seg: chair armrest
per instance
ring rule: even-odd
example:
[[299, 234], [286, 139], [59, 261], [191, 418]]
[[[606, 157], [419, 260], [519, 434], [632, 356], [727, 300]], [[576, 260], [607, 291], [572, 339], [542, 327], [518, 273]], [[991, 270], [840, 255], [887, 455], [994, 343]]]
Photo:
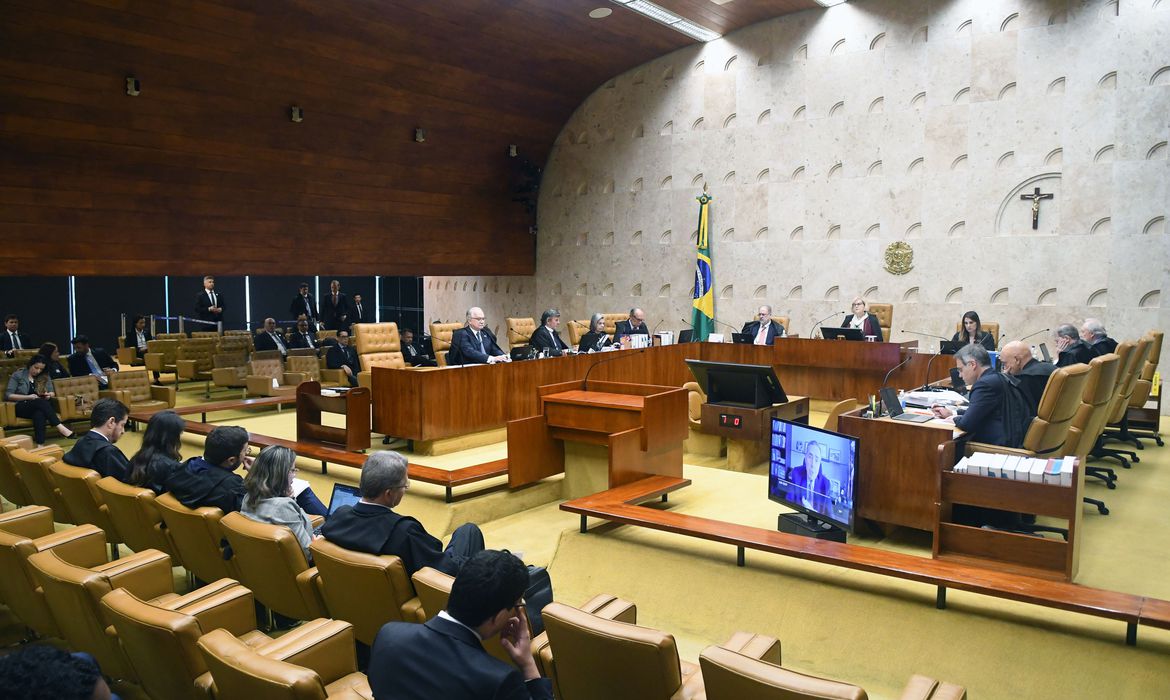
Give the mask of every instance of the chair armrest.
[[169, 408], [174, 408], [176, 401], [176, 387], [172, 386], [150, 385], [151, 399], [166, 402]]
[[34, 542], [38, 552], [54, 550], [60, 558], [70, 564], [86, 568], [92, 568], [104, 564], [107, 560], [106, 540], [104, 531], [91, 524], [85, 524], [38, 538]]
[[348, 380], [343, 370], [339, 369], [320, 369], [320, 375], [323, 382], [331, 382], [343, 385], [348, 384]]
[[728, 641], [721, 645], [722, 647], [753, 659], [763, 661], [777, 666], [781, 666], [781, 644], [779, 640], [773, 637], [745, 632], [735, 632]]
[[1024, 457], [1036, 457], [1035, 453], [1028, 450], [1006, 447], [984, 443], [968, 442], [965, 448], [965, 455], [969, 456], [975, 452], [998, 454], [1012, 455]]
[[212, 381], [218, 386], [225, 386], [231, 384], [238, 383], [240, 378], [236, 368], [230, 367], [212, 368]]
[[136, 348], [131, 348], [119, 347], [116, 352], [116, 359], [119, 364], [132, 365], [138, 360]]
[[177, 360], [175, 364], [177, 374], [180, 378], [187, 379], [194, 379], [196, 372], [197, 364], [198, 364], [196, 360]]
[[372, 372], [368, 370], [363, 370], [358, 373], [357, 378], [358, 386], [372, 389]]
[[283, 372], [282, 385], [287, 386], [295, 386], [308, 380], [308, 376], [306, 373], [298, 372], [287, 372]]
[[324, 516], [318, 515], [309, 515], [310, 525], [315, 529], [322, 526], [325, 520]]
[[[637, 609], [635, 604], [612, 595], [606, 594], [598, 594], [578, 607], [583, 611], [604, 619], [636, 624], [636, 617]], [[556, 681], [552, 650], [548, 639], [547, 632], [543, 632], [532, 639], [531, 646], [531, 653], [542, 676], [552, 679], [555, 687]]]
[[38, 505], [31, 505], [0, 514], [0, 530], [19, 536], [34, 539], [54, 534], [53, 515], [51, 509], [47, 507]]
[[131, 391], [124, 389], [118, 390], [103, 390], [99, 391], [99, 398], [112, 398], [122, 403], [127, 406], [131, 406]]
[[33, 449], [34, 444], [30, 435], [16, 435], [0, 438], [0, 443], [7, 445], [16, 445], [27, 450]]
[[272, 385], [272, 377], [250, 375], [245, 378], [246, 393], [250, 395], [267, 396], [271, 395]]
[[159, 371], [164, 371], [165, 366], [164, 363], [165, 355], [162, 353], [154, 353], [146, 352], [143, 357], [144, 365], [148, 370]]
[[60, 459], [64, 454], [64, 449], [59, 445], [46, 445], [39, 448], [35, 448], [28, 451], [38, 456], [51, 456]]
[[934, 692], [938, 685], [938, 681], [923, 675], [916, 674], [911, 677], [902, 693], [900, 697], [901, 700], [931, 700]]
[[306, 603], [315, 609], [319, 615], [323, 617], [329, 614], [325, 605], [320, 583], [320, 577], [318, 569], [314, 566], [307, 569], [297, 574], [295, 581], [305, 599]]
[[305, 623], [278, 638], [257, 647], [255, 651], [269, 658], [308, 668], [316, 672], [326, 685], [356, 670], [355, 638], [352, 625], [347, 622], [325, 619], [317, 619]]
[[170, 556], [157, 550], [149, 549], [126, 556], [102, 566], [93, 567], [95, 571], [100, 571], [108, 577], [112, 588], [125, 588], [140, 599], [149, 600], [173, 593], [174, 581]]
[[212, 583], [162, 605], [164, 608], [191, 615], [199, 621], [201, 630], [205, 633], [222, 627], [235, 636], [240, 637], [256, 629], [256, 616], [254, 604], [254, 597], [251, 591], [234, 580], [225, 578]]

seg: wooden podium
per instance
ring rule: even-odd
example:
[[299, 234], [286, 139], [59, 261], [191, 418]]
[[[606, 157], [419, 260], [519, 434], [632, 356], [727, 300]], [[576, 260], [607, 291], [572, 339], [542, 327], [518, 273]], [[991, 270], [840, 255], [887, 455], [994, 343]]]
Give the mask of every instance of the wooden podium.
[[[310, 381], [299, 384], [296, 391], [297, 424], [297, 442], [321, 442], [337, 444], [349, 451], [364, 451], [370, 447], [370, 390], [362, 387], [354, 387], [338, 396], [323, 396], [320, 382]], [[345, 428], [321, 425], [322, 412], [345, 414]]]
[[598, 381], [591, 382], [571, 381], [538, 387], [538, 415], [507, 422], [509, 487], [516, 488], [565, 471], [565, 441], [604, 446], [608, 454], [608, 489], [655, 475], [682, 477], [682, 444], [687, 436], [687, 392], [677, 387]]

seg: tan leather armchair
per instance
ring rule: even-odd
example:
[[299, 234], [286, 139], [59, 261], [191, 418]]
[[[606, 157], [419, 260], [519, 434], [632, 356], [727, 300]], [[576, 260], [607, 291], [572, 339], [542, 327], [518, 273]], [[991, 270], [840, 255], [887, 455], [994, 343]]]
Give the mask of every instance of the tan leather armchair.
[[318, 569], [309, 565], [297, 539], [287, 527], [253, 521], [240, 513], [229, 513], [219, 523], [234, 553], [233, 560], [238, 572], [238, 579], [252, 590], [258, 600], [268, 608], [285, 616], [301, 620], [308, 620], [328, 616], [317, 579]]
[[[529, 343], [531, 336], [535, 331], [537, 326], [535, 319], [531, 317], [509, 317], [505, 319], [506, 338], [510, 348], [515, 348]], [[570, 322], [570, 338], [574, 337], [572, 328], [574, 324]], [[579, 339], [571, 341], [574, 347], [579, 343]], [[583, 323], [588, 327], [588, 320]]]
[[155, 498], [155, 503], [165, 526], [165, 533], [183, 566], [200, 580], [212, 581], [224, 578], [237, 578], [237, 572], [233, 560], [224, 559], [223, 532], [220, 523], [224, 514], [219, 508], [205, 507], [194, 509], [187, 508], [168, 492]]
[[[866, 691], [859, 686], [817, 677], [782, 668], [777, 660], [754, 658], [743, 650], [714, 645], [706, 648], [700, 655], [700, 666], [707, 700], [738, 700], [745, 698], [764, 700], [864, 700], [868, 698]], [[916, 674], [910, 680], [901, 696], [902, 700], [964, 700], [967, 696], [964, 688]]]
[[50, 467], [59, 460], [63, 454], [60, 448], [50, 449], [46, 445], [46, 449], [31, 451], [20, 449], [10, 451], [9, 455], [34, 504], [46, 506], [52, 509], [59, 522], [72, 524], [77, 522], [54, 482], [49, 471]]
[[[136, 676], [114, 635], [107, 634], [108, 623], [99, 605], [101, 597], [117, 588], [125, 588], [141, 598], [166, 602], [179, 598], [174, 593], [170, 557], [154, 549], [132, 554], [115, 561], [90, 567], [69, 563], [54, 550], [31, 554], [27, 560], [43, 592], [45, 600], [65, 639], [74, 650], [89, 652], [96, 657], [104, 673], [112, 677], [136, 680]], [[197, 592], [184, 600], [197, 599], [201, 592]]]
[[[360, 323], [353, 325], [353, 344], [359, 359], [360, 370], [358, 374], [358, 385], [365, 387], [372, 387], [372, 367], [386, 367], [400, 369], [407, 368], [401, 345], [397, 323]], [[344, 375], [341, 381], [346, 382]]]
[[151, 489], [125, 484], [113, 477], [105, 477], [97, 480], [96, 487], [101, 496], [107, 514], [117, 532], [121, 534], [123, 543], [135, 552], [153, 548], [165, 552], [174, 559], [178, 559], [166, 534], [159, 510], [155, 503], [156, 495]]
[[218, 331], [192, 331], [189, 335], [189, 339], [217, 339], [221, 336]]
[[219, 335], [213, 332], [210, 338], [194, 338], [181, 342], [176, 353], [176, 368], [178, 380], [195, 381], [205, 381], [205, 394], [209, 392], [215, 356], [219, 342]]
[[158, 340], [183, 340], [189, 337], [185, 332], [165, 332], [155, 334], [154, 338]]
[[118, 336], [117, 340], [118, 344], [114, 359], [121, 365], [128, 366], [143, 366], [144, 362], [142, 358], [138, 357], [137, 347], [125, 347], [125, 336]]
[[273, 641], [257, 629], [252, 592], [228, 578], [211, 584], [213, 594], [204, 596], [195, 604], [177, 605], [173, 602], [143, 601], [125, 589], [112, 590], [100, 600], [105, 618], [109, 620], [142, 687], [150, 697], [180, 700], [210, 700], [212, 679], [196, 643], [202, 635], [215, 629], [223, 629], [251, 648]]
[[1021, 448], [1016, 449], [968, 441], [966, 448], [967, 455], [977, 452], [1004, 453], [1032, 457], [1061, 457], [1069, 429], [1081, 403], [1081, 398], [1090, 370], [1090, 366], [1081, 364], [1057, 368], [1050, 377], [1040, 402], [1037, 414], [1029, 426]]
[[458, 329], [464, 327], [464, 323], [430, 323], [430, 330], [433, 352], [438, 366], [443, 367], [447, 366], [447, 353], [451, 347], [453, 334]]
[[252, 350], [252, 335], [246, 331], [239, 331], [237, 332], [227, 332], [219, 338], [215, 352], [215, 354], [228, 354], [241, 353], [246, 357]]
[[246, 387], [247, 367], [247, 356], [244, 351], [238, 351], [221, 352], [213, 356], [212, 381], [216, 387], [221, 388], [241, 389]]
[[839, 417], [843, 414], [853, 410], [859, 405], [857, 399], [845, 399], [834, 404], [828, 413], [824, 427], [828, 430], [837, 432]]
[[56, 550], [62, 558], [80, 566], [95, 566], [106, 562], [104, 534], [96, 526], [86, 525], [55, 532], [53, 511], [43, 506], [33, 505], [0, 514], [0, 591], [0, 600], [28, 627], [41, 636], [61, 637], [61, 632], [44, 598], [43, 593], [26, 560], [35, 553]]
[[888, 303], [875, 303], [867, 303], [867, 311], [875, 315], [879, 322], [885, 342], [893, 342], [891, 336], [891, 332], [893, 312], [893, 305]]
[[109, 377], [109, 389], [99, 393], [103, 397], [115, 398], [134, 411], [153, 411], [174, 408], [176, 401], [176, 387], [151, 384], [150, 376], [147, 371], [136, 370], [115, 373]]
[[314, 540], [310, 546], [315, 564], [318, 568], [324, 601], [333, 617], [352, 623], [358, 640], [371, 647], [381, 626], [391, 621], [422, 622], [426, 619], [419, 599], [416, 595], [400, 558], [392, 555], [376, 555], [348, 550], [325, 540]]
[[[147, 342], [147, 352], [143, 357], [145, 369], [152, 372], [163, 373], [173, 373], [177, 372], [176, 364], [178, 348], [180, 340], [177, 338], [185, 338], [184, 334], [157, 334], [154, 339]], [[163, 338], [164, 335], [177, 337], [171, 337]]]
[[79, 377], [70, 377], [54, 380], [54, 391], [56, 395], [53, 400], [58, 417], [63, 421], [88, 420], [93, 406], [99, 398], [100, 387], [97, 377], [92, 374]]
[[[344, 373], [340, 370], [322, 370], [319, 359], [314, 355], [308, 355], [296, 356], [290, 355], [286, 364], [288, 371], [302, 376], [302, 381], [315, 381], [320, 383], [323, 388], [341, 386], [343, 381], [347, 387], [348, 383], [344, 377]], [[337, 374], [342, 374], [339, 381]], [[328, 378], [323, 377], [328, 372]]]
[[1104, 442], [1109, 439], [1122, 439], [1121, 433], [1131, 398], [1136, 387], [1139, 374], [1148, 357], [1152, 339], [1146, 337], [1137, 341], [1132, 351], [1126, 354], [1124, 346], [1134, 341], [1128, 341], [1119, 345], [1118, 353], [1122, 358], [1123, 365], [1119, 378], [1119, 391], [1110, 407], [1106, 428], [1094, 450], [1094, 458], [1111, 457], [1119, 460], [1125, 467], [1129, 466], [1125, 458], [1137, 462], [1139, 458], [1136, 452], [1105, 447]]
[[361, 369], [358, 374], [358, 385], [364, 387], [372, 389], [372, 371], [374, 367], [385, 367], [395, 369], [414, 369], [406, 364], [403, 354], [399, 352], [371, 352], [359, 356], [359, 360]]
[[[255, 354], [248, 367], [248, 374], [246, 378], [246, 392], [248, 396], [274, 396], [290, 394], [294, 393], [298, 384], [304, 381], [304, 376], [298, 373], [285, 371], [283, 363], [280, 359], [256, 359]], [[272, 385], [275, 379], [276, 385]]]
[[[15, 463], [11, 455], [12, 451], [19, 449], [29, 452], [35, 452], [31, 435], [6, 437], [0, 440], [0, 495], [17, 506], [31, 506], [34, 502], [20, 476]], [[58, 453], [61, 449], [55, 445], [49, 448]]]
[[1148, 356], [1139, 374], [1135, 388], [1128, 405], [1126, 416], [1127, 429], [1132, 437], [1139, 440], [1143, 439], [1152, 440], [1159, 446], [1164, 446], [1160, 433], [1161, 399], [1162, 391], [1155, 393], [1154, 378], [1157, 373], [1164, 335], [1161, 330], [1151, 330], [1147, 334], [1151, 341]]
[[[637, 609], [635, 604], [607, 594], [598, 594], [588, 601], [578, 609], [602, 619], [618, 621], [629, 624], [636, 624]], [[555, 691], [557, 687], [556, 666], [547, 632], [543, 632], [532, 640], [531, 650], [542, 676], [551, 680]]]
[[302, 625], [277, 639], [254, 648], [222, 629], [214, 630], [201, 637], [197, 644], [212, 677], [215, 696], [221, 698], [253, 698], [257, 700], [321, 700], [327, 698], [374, 698], [366, 676], [357, 671], [353, 629], [349, 623], [333, 620], [317, 619]]
[[[1110, 404], [1117, 391], [1117, 377], [1121, 367], [1121, 359], [1116, 353], [1109, 353], [1093, 359], [1089, 364], [1090, 371], [1083, 390], [1080, 407], [1072, 420], [1063, 451], [1064, 455], [1077, 457], [1081, 466], [1081, 478], [1088, 476], [1100, 479], [1111, 489], [1115, 488], [1116, 474], [1112, 469], [1088, 464], [1089, 455], [1104, 429]], [[1096, 506], [1101, 514], [1108, 514], [1108, 509], [1102, 500], [1083, 497], [1084, 502]]]
[[111, 559], [116, 559], [118, 555], [117, 545], [124, 541], [109, 515], [109, 511], [96, 484], [102, 478], [98, 472], [88, 468], [72, 466], [59, 460], [49, 466], [50, 478], [66, 504], [76, 524], [88, 523], [101, 528], [105, 534], [111, 550]]
[[570, 606], [554, 602], [545, 607], [542, 614], [555, 665], [557, 695], [562, 700], [575, 700], [595, 697], [597, 688], [606, 687], [609, 700], [679, 700], [702, 697], [703, 681], [697, 665], [680, 661], [673, 636], [650, 628], [601, 618]]

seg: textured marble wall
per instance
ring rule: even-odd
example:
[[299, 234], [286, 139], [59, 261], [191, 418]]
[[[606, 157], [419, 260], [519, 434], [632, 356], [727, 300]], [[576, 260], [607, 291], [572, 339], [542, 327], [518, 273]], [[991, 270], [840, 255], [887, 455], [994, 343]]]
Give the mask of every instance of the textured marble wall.
[[[545, 171], [540, 206], [536, 278], [427, 278], [427, 317], [454, 319], [471, 303], [482, 305], [501, 329], [504, 315], [529, 316], [552, 304], [572, 318], [639, 305], [653, 324], [678, 329], [689, 315], [699, 192], [705, 182], [713, 195], [711, 226], [718, 318], [739, 327], [762, 302], [793, 318], [793, 331], [806, 336], [815, 320], [846, 307], [854, 294], [895, 304], [893, 340], [912, 339], [903, 329], [949, 335], [963, 311], [973, 308], [1012, 337], [1093, 315], [1102, 319], [1116, 338], [1134, 337], [1150, 327], [1170, 327], [1159, 296], [1167, 281], [1168, 148], [1170, 112], [1170, 0], [857, 0], [838, 7], [801, 13], [758, 24], [709, 44], [683, 49], [616, 77], [588, 98], [564, 127]], [[914, 248], [914, 270], [901, 276], [883, 270], [883, 250], [896, 240]], [[1031, 203], [1019, 198], [1037, 187], [1056, 196], [1041, 203], [1038, 231], [1031, 230]]]

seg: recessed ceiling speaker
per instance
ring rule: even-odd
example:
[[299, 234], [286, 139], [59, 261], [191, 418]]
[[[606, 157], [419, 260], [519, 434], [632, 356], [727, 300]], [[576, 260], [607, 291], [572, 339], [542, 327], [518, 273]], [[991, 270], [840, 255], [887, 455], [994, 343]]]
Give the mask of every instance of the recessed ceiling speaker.
[[302, 123], [304, 116], [303, 118], [304, 113], [302, 108], [298, 106], [294, 105], [290, 107], [290, 120], [295, 123]]
[[126, 86], [126, 94], [129, 96], [139, 96], [141, 92], [141, 85], [139, 80], [133, 76], [127, 76], [125, 80]]

